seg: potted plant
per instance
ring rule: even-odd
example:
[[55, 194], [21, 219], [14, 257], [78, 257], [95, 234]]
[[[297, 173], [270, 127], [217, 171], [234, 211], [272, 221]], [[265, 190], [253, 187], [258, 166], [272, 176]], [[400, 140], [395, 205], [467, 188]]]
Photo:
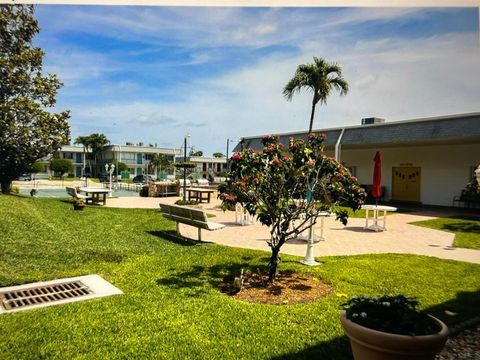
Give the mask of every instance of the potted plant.
[[402, 295], [388, 296], [378, 297], [354, 297], [341, 306], [346, 310], [341, 312], [341, 321], [345, 334], [349, 338], [355, 360], [408, 360], [412, 359], [421, 360], [433, 360], [444, 346], [448, 336], [448, 328], [443, 322], [423, 312], [416, 310], [418, 303], [415, 299], [406, 297]]
[[83, 210], [86, 205], [85, 202], [85, 200], [81, 198], [72, 198], [71, 202], [72, 202], [74, 210]]

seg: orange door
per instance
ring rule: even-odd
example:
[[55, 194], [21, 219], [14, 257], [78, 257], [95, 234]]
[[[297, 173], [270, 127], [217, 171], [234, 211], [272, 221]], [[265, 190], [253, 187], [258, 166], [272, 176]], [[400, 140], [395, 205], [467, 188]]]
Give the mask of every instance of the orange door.
[[392, 172], [392, 200], [416, 202], [420, 202], [421, 167], [393, 167]]

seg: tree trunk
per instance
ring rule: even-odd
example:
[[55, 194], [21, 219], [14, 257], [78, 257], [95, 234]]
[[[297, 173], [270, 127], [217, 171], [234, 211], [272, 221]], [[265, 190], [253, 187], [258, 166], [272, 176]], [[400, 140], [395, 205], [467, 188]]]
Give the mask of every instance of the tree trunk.
[[1, 192], [4, 194], [10, 194], [11, 186], [11, 181], [7, 181], [5, 180], [1, 182]]
[[273, 248], [272, 249], [272, 253], [269, 264], [269, 275], [268, 282], [272, 284], [273, 284], [276, 276], [277, 271], [277, 267], [280, 261], [279, 255], [280, 247], [278, 246]]
[[313, 126], [313, 122], [315, 111], [316, 103], [314, 102], [312, 102], [312, 106], [311, 115], [310, 121], [308, 134], [310, 134], [312, 131]]

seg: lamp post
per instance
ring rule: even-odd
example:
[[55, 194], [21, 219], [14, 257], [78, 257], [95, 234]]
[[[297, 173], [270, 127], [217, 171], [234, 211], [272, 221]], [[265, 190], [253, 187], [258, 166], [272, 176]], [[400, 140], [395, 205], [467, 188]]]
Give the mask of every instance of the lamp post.
[[188, 134], [184, 137], [184, 161], [183, 180], [183, 200], [185, 203], [186, 199], [186, 162], [187, 144], [187, 138], [190, 138], [191, 136], [192, 135]]
[[106, 171], [109, 175], [109, 197], [112, 197], [112, 175], [115, 169], [115, 165], [113, 163], [111, 164], [105, 164], [105, 169]]
[[226, 163], [227, 171], [231, 170], [228, 168], [230, 168], [229, 163], [229, 143], [232, 142], [233, 142], [233, 140], [227, 139], [226, 154]]
[[474, 169], [474, 171], [477, 182], [478, 187], [480, 188], [480, 164], [475, 171]]

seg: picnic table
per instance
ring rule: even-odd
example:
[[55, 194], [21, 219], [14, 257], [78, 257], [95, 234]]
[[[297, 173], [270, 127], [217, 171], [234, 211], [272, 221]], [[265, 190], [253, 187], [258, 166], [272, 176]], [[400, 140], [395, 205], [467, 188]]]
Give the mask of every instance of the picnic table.
[[[362, 205], [361, 209], [366, 210], [366, 223], [364, 229], [372, 230], [377, 232], [387, 230], [386, 225], [386, 215], [388, 211], [397, 211], [396, 207], [380, 205]], [[383, 210], [383, 225], [378, 225], [378, 213]], [[369, 212], [371, 209], [373, 212], [373, 224], [369, 227]]]
[[[190, 200], [197, 200], [200, 204], [204, 199], [208, 203], [210, 203], [211, 198], [211, 194], [216, 190], [214, 190], [203, 188], [195, 188], [191, 187], [186, 189], [188, 195], [187, 199]], [[206, 197], [203, 196], [206, 195]]]
[[106, 196], [110, 191], [111, 190], [101, 188], [87, 187], [80, 187], [78, 191], [83, 192], [87, 195], [91, 195], [93, 205], [94, 204], [99, 204], [101, 201], [105, 206], [106, 204]]

